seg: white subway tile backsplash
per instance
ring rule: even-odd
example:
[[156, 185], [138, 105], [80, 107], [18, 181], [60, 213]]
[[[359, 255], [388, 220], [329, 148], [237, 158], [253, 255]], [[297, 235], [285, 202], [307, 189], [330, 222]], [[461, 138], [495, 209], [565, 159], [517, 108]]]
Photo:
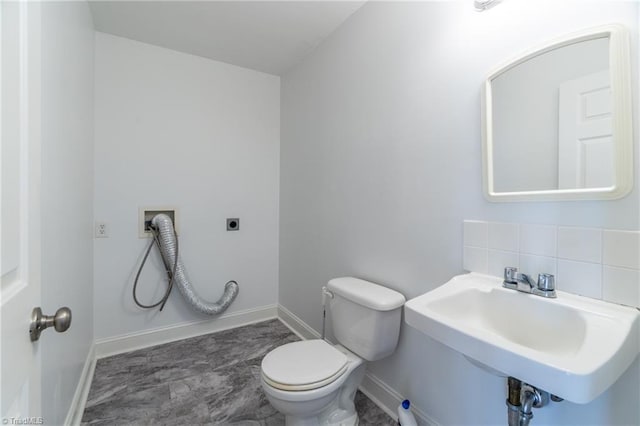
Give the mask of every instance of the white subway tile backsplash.
[[529, 254], [553, 257], [557, 256], [557, 226], [547, 225], [523, 224], [520, 227], [520, 252]]
[[602, 259], [602, 230], [593, 228], [565, 227], [558, 227], [558, 238], [557, 245], [558, 257], [564, 259], [596, 263], [601, 263]]
[[604, 248], [603, 255], [603, 263], [607, 265], [623, 267], [635, 269], [640, 269], [640, 232], [636, 231], [626, 231], [604, 230], [603, 235], [603, 244]]
[[480, 221], [468, 221], [464, 220], [464, 246], [478, 247], [482, 248], [486, 248], [488, 243], [488, 223]]
[[556, 258], [524, 254], [520, 253], [519, 260], [519, 266], [520, 272], [524, 273], [530, 276], [536, 281], [539, 273], [546, 273], [556, 275], [557, 273], [557, 262]]
[[557, 289], [563, 291], [581, 295], [598, 299], [602, 299], [602, 265], [598, 263], [591, 263], [574, 261], [562, 259], [558, 259], [558, 273], [556, 279]]
[[491, 275], [501, 277], [504, 275], [504, 268], [508, 266], [519, 267], [519, 258], [517, 252], [511, 252], [496, 250], [488, 249], [488, 274]]
[[603, 299], [610, 302], [622, 304], [630, 306], [640, 306], [640, 270], [620, 268], [603, 265]]
[[519, 239], [518, 224], [510, 223], [501, 223], [489, 222], [488, 227], [488, 246], [490, 249], [494, 249], [517, 252], [519, 249]]
[[485, 273], [502, 278], [505, 266], [517, 266], [521, 272], [530, 275], [535, 281], [539, 273], [555, 274], [558, 290], [631, 306], [640, 307], [640, 231], [627, 231], [548, 225], [504, 223], [477, 221], [464, 221], [464, 247], [463, 266], [466, 271]]
[[470, 272], [488, 273], [488, 253], [487, 249], [472, 247], [464, 246], [463, 264], [463, 268]]

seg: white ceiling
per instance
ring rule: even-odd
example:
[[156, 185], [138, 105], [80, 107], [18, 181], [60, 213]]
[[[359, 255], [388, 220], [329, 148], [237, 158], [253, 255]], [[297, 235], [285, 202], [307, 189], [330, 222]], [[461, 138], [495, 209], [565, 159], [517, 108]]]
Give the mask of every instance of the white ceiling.
[[366, 1], [237, 1], [91, 1], [90, 5], [96, 30], [236, 65], [277, 75], [281, 75], [300, 61]]

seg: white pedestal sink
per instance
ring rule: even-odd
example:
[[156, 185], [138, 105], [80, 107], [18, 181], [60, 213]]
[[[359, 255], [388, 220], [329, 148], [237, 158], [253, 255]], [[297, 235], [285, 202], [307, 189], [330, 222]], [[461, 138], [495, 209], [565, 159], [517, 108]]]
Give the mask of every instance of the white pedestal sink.
[[640, 351], [640, 312], [636, 309], [558, 291], [558, 299], [550, 299], [503, 288], [501, 279], [477, 273], [472, 273], [455, 277], [440, 287], [408, 301], [405, 305], [405, 321], [411, 326], [470, 358], [501, 372], [575, 403], [589, 403], [613, 384], [631, 364]]

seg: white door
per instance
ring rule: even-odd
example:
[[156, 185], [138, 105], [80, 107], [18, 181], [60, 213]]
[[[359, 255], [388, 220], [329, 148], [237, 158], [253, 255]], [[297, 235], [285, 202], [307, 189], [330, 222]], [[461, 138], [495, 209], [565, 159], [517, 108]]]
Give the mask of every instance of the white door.
[[40, 226], [39, 195], [40, 163], [40, 12], [38, 3], [22, 0], [12, 2], [0, 1], [0, 81], [1, 187], [0, 198], [1, 208], [0, 233], [1, 237], [0, 256], [1, 281], [0, 286], [0, 416], [3, 424], [37, 423], [40, 415], [40, 367], [38, 342], [32, 343], [29, 336], [30, 319], [33, 308], [40, 305]]
[[615, 185], [611, 94], [609, 72], [603, 71], [562, 83], [560, 87], [559, 100], [559, 189], [588, 188], [603, 188]]

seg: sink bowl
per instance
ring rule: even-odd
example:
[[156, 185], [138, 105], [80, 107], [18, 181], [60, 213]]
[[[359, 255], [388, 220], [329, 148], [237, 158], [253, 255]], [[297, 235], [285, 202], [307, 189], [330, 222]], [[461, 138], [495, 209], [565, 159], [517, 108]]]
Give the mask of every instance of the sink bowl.
[[476, 273], [457, 276], [434, 290], [412, 299], [405, 304], [405, 321], [412, 327], [468, 357], [497, 371], [519, 379], [574, 403], [588, 403], [610, 387], [630, 365], [640, 351], [640, 312], [636, 309], [558, 291], [558, 299], [550, 299], [503, 288], [501, 279]]

